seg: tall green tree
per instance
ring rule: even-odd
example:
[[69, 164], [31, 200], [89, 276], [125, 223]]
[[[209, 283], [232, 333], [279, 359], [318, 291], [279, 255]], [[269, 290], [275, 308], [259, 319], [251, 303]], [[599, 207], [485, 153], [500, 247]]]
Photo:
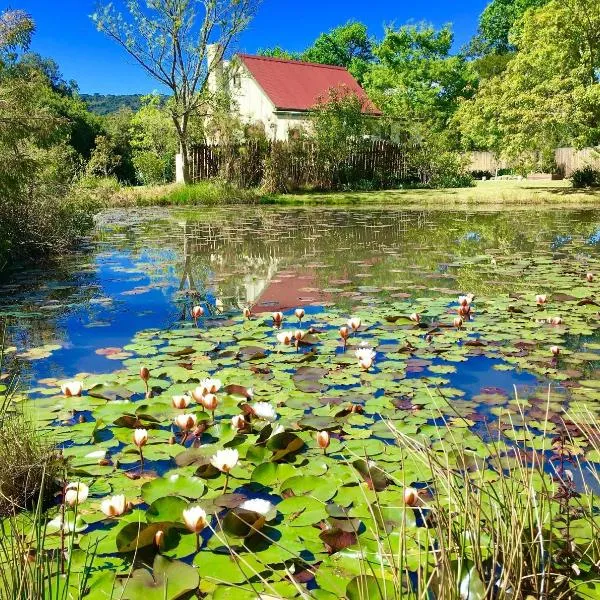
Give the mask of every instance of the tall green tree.
[[538, 8], [548, 3], [549, 0], [492, 0], [484, 10], [480, 17], [478, 32], [471, 44], [471, 53], [478, 56], [492, 54], [501, 55], [513, 52], [515, 48], [510, 38], [512, 30], [517, 26], [527, 10]]
[[503, 157], [517, 161], [528, 167], [547, 168], [552, 165], [554, 149], [562, 145], [586, 146], [600, 143], [600, 4], [595, 0], [553, 0], [543, 7], [525, 13], [518, 34], [512, 38], [516, 51], [503, 74], [482, 82], [477, 96], [462, 105], [456, 118], [468, 146], [493, 150]]
[[0, 15], [0, 271], [14, 259], [23, 260], [56, 252], [70, 242], [90, 221], [88, 211], [73, 204], [68, 196], [75, 173], [76, 153], [69, 144], [68, 121], [56, 111], [52, 102], [61, 97], [52, 89], [46, 75], [32, 68], [25, 74], [18, 66], [19, 53], [27, 47], [35, 26], [29, 16], [19, 11], [7, 11]]
[[345, 67], [361, 82], [373, 61], [373, 42], [369, 35], [365, 24], [354, 21], [350, 21], [345, 24], [337, 27], [329, 32], [321, 34], [315, 41], [302, 55], [302, 59], [311, 62]]
[[384, 40], [373, 49], [377, 61], [366, 75], [365, 86], [375, 103], [389, 116], [405, 124], [420, 123], [438, 131], [445, 130], [461, 99], [471, 97], [475, 90], [476, 78], [470, 65], [463, 56], [451, 54], [454, 37], [450, 26], [437, 30], [428, 24], [402, 26], [397, 29], [387, 27]]
[[[206, 108], [209, 75], [216, 71], [224, 53], [247, 26], [253, 16], [259, 0], [129, 0], [127, 4], [128, 14], [121, 14], [115, 8], [113, 3], [101, 3], [93, 17], [99, 29], [120, 45], [143, 69], [171, 92], [173, 101], [169, 104], [170, 117], [175, 129], [183, 162], [183, 173], [186, 183], [190, 180], [189, 162], [190, 158], [188, 129], [193, 116]], [[216, 43], [217, 54], [208, 61], [208, 46]]]

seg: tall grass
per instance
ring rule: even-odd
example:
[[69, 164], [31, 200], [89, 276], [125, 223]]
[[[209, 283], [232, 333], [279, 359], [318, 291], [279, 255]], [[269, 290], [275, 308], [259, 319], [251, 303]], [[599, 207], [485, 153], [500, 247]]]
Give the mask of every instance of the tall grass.
[[[48, 536], [47, 510], [59, 488], [58, 483], [65, 475], [65, 466], [52, 441], [38, 431], [32, 422], [13, 400], [18, 387], [18, 378], [14, 374], [0, 393], [0, 500], [0, 599], [5, 600], [65, 600], [75, 597], [82, 597], [86, 589], [93, 553], [84, 553], [83, 564], [74, 569], [72, 565], [73, 551], [63, 552]], [[75, 531], [72, 527], [64, 546], [67, 550], [74, 547]], [[3, 371], [4, 357], [0, 343], [0, 375]]]

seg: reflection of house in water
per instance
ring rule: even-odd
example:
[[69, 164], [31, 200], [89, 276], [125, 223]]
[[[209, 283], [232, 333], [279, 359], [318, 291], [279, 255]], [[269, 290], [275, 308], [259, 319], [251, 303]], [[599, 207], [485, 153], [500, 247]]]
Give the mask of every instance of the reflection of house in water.
[[403, 251], [407, 238], [420, 237], [425, 247], [436, 244], [434, 233], [435, 223], [429, 221], [426, 213], [400, 211], [347, 211], [325, 210], [297, 211], [291, 220], [278, 211], [254, 209], [250, 211], [234, 209], [208, 214], [205, 221], [183, 221], [179, 223], [184, 233], [184, 262], [180, 290], [192, 289], [206, 302], [222, 306], [225, 310], [253, 306], [256, 312], [323, 302], [332, 299], [320, 290], [360, 279], [366, 285], [372, 281], [371, 271], [380, 282], [390, 283], [390, 270], [375, 275], [375, 266], [389, 261], [400, 281], [418, 262], [419, 254], [405, 255]]
[[212, 295], [216, 305], [219, 309], [236, 306], [240, 308], [253, 305], [269, 285], [278, 270], [281, 260], [271, 248], [271, 253], [252, 252], [241, 254], [235, 253], [235, 244], [228, 244], [229, 240], [223, 229], [199, 223], [180, 222], [184, 232], [184, 259], [183, 272], [180, 283], [180, 290], [189, 289], [203, 296]]

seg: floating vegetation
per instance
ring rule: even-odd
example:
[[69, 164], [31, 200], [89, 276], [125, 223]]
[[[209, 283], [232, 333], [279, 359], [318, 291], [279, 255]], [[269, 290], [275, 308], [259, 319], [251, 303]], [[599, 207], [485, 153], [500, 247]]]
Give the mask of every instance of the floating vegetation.
[[[106, 372], [81, 372], [63, 361], [64, 374], [38, 377], [18, 399], [39, 429], [52, 435], [68, 464], [68, 479], [42, 519], [48, 526], [42, 538], [24, 520], [17, 532], [34, 567], [66, 546], [71, 577], [60, 579], [61, 560], [48, 561], [47, 570], [73, 594], [93, 598], [184, 598], [197, 593], [213, 599], [314, 598], [318, 600], [380, 598], [488, 599], [600, 597], [598, 495], [600, 367], [600, 261], [595, 255], [542, 251], [513, 252], [476, 247], [499, 234], [488, 229], [475, 236], [472, 222], [447, 233], [449, 240], [464, 239], [457, 255], [440, 262], [441, 253], [401, 256], [384, 243], [384, 259], [372, 260], [347, 250], [321, 262], [308, 252], [304, 268], [321, 272], [324, 263], [331, 302], [261, 308], [236, 300], [237, 309], [193, 295], [176, 296], [177, 318], [161, 327], [144, 315], [127, 319], [130, 340], [101, 335], [87, 352], [113, 361]], [[280, 271], [271, 279], [283, 295], [295, 274]], [[383, 235], [387, 227], [364, 215], [363, 222]], [[281, 225], [273, 225], [261, 242], [276, 240]]]

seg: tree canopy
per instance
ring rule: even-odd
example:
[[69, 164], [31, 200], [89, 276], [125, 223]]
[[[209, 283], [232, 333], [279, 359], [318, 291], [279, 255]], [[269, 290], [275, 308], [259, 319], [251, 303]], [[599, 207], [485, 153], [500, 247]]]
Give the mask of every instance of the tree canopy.
[[503, 74], [482, 82], [477, 97], [463, 104], [457, 117], [467, 144], [475, 147], [493, 149], [503, 156], [532, 166], [547, 167], [552, 160], [554, 148], [564, 145], [581, 146], [599, 144], [600, 137], [600, 4], [594, 0], [553, 0], [543, 7], [527, 12], [523, 18], [519, 33], [513, 37], [516, 51]]

